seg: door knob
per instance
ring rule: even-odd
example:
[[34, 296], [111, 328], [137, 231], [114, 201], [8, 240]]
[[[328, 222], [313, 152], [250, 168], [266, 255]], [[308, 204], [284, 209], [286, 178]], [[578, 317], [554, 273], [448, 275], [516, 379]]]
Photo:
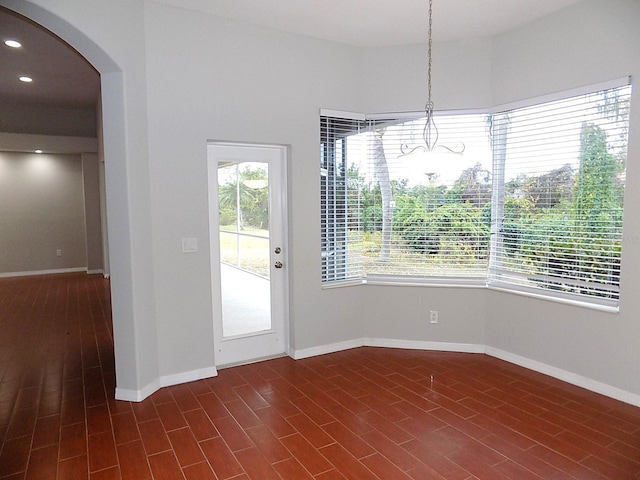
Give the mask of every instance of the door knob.
[[275, 268], [279, 269], [283, 268], [283, 263], [279, 261], [277, 261], [277, 263], [276, 261], [274, 265], [275, 267]]

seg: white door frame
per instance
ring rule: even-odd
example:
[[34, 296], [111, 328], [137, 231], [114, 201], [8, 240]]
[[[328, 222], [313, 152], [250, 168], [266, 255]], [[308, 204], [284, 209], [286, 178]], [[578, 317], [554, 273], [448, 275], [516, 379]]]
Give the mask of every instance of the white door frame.
[[[207, 147], [209, 206], [209, 224], [212, 297], [212, 304], [214, 319], [214, 336], [215, 362], [217, 367], [249, 362], [276, 355], [289, 354], [290, 350], [289, 320], [288, 231], [287, 176], [288, 146], [280, 145], [209, 141]], [[222, 293], [220, 263], [220, 240], [218, 194], [218, 165], [221, 154], [227, 160], [250, 161], [263, 161], [269, 164], [270, 253], [271, 257], [270, 282], [271, 288], [271, 312], [275, 335], [279, 335], [282, 346], [279, 352], [264, 354], [260, 349], [251, 346], [251, 339], [265, 337], [270, 334], [261, 334], [224, 339], [222, 329]], [[248, 357], [222, 350], [226, 344], [228, 348], [234, 342], [238, 348], [251, 348], [255, 353]], [[273, 247], [281, 246], [282, 252], [274, 257]], [[260, 152], [267, 155], [268, 161], [255, 159], [260, 157]], [[276, 260], [282, 262], [283, 268], [276, 269], [274, 265]], [[271, 217], [275, 214], [279, 221], [272, 226]], [[274, 168], [274, 160], [279, 164]]]

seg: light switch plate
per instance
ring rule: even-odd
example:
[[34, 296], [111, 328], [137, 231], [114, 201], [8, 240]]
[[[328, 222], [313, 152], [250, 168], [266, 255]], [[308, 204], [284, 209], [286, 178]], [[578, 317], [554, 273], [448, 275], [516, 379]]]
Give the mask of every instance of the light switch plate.
[[188, 238], [182, 238], [182, 253], [192, 253], [197, 252], [198, 248], [197, 247], [197, 238], [190, 237]]

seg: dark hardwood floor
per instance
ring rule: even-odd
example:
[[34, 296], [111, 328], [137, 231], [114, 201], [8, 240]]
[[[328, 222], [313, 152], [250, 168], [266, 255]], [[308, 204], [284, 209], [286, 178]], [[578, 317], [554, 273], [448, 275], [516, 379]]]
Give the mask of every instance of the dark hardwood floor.
[[363, 348], [297, 361], [284, 358], [219, 371], [219, 377], [163, 389], [141, 403], [114, 401], [115, 378], [108, 284], [101, 276], [70, 274], [0, 280], [0, 479], [50, 479], [155, 479], [314, 480], [543, 479], [640, 479], [640, 409], [484, 355]]

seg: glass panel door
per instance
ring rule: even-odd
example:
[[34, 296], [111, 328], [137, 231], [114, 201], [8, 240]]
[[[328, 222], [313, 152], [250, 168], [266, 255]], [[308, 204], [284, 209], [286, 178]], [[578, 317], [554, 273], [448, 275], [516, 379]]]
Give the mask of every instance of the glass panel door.
[[249, 334], [271, 330], [270, 271], [270, 254], [268, 184], [268, 164], [252, 162], [235, 162], [230, 164], [220, 163], [218, 170], [218, 198], [220, 225], [220, 263], [222, 290], [222, 328], [224, 337]]
[[216, 366], [230, 365], [282, 354], [287, 351], [288, 285], [286, 231], [286, 147], [244, 144], [210, 143], [208, 149], [209, 192], [211, 260]]

